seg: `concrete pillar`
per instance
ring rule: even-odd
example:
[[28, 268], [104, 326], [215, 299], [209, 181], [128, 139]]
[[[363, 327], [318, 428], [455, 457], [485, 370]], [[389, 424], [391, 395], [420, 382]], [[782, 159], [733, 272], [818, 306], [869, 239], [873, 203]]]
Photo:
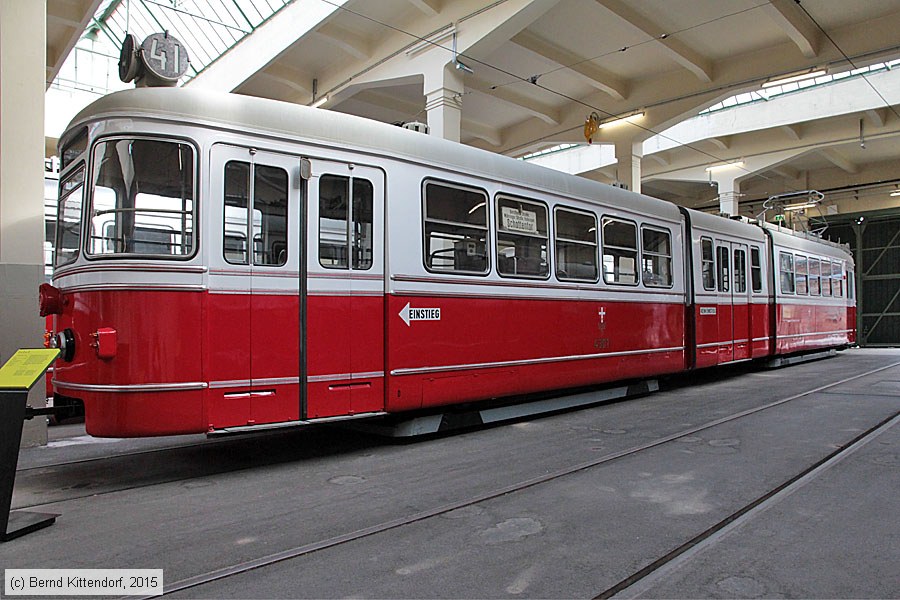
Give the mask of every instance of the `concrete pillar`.
[[[0, 361], [5, 362], [18, 348], [41, 346], [44, 327], [38, 314], [37, 291], [43, 280], [44, 197], [44, 105], [46, 57], [46, 0], [0, 0]], [[22, 446], [47, 444], [46, 420], [37, 418], [26, 422], [22, 438]], [[29, 405], [43, 405], [45, 400], [44, 385], [38, 384], [29, 397]]]
[[639, 193], [641, 190], [641, 161], [643, 152], [642, 148], [643, 142], [626, 141], [617, 141], [615, 144], [615, 154], [617, 162], [616, 171], [616, 177], [617, 183], [624, 185], [628, 189]]
[[427, 121], [431, 135], [457, 142], [460, 142], [462, 98], [464, 87], [461, 73], [451, 65], [441, 65], [430, 72], [426, 72], [424, 77], [426, 103]]
[[732, 216], [738, 214], [739, 196], [739, 184], [734, 177], [724, 175], [720, 177], [713, 176], [713, 180], [718, 183], [718, 189], [720, 212]]

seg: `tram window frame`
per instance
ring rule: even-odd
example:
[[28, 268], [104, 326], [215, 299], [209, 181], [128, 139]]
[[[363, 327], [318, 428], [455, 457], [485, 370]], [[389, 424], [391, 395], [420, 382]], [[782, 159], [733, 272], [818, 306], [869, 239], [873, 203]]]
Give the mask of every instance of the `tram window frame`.
[[[735, 248], [733, 252], [734, 293], [739, 294], [746, 294], [747, 290], [747, 260], [746, 251], [742, 248]], [[740, 260], [737, 256], [740, 255]]]
[[[639, 270], [640, 266], [640, 256], [638, 238], [638, 226], [636, 222], [618, 217], [604, 215], [601, 219], [601, 229], [602, 254], [601, 263], [604, 283], [611, 285], [634, 287], [640, 286]], [[633, 232], [633, 247], [610, 244], [609, 240], [612, 235], [606, 230], [609, 225], [624, 225], [630, 227]], [[630, 274], [621, 270], [620, 260], [633, 253], [633, 269]], [[612, 270], [607, 270], [608, 257], [612, 259], [613, 265]], [[632, 277], [634, 282], [624, 281], [626, 276]]]
[[[471, 186], [434, 179], [423, 180], [422, 189], [422, 258], [425, 269], [429, 272], [434, 273], [467, 276], [487, 276], [491, 271], [489, 211], [490, 197], [485, 190]], [[439, 201], [459, 203], [460, 197], [473, 196], [468, 203], [468, 208], [462, 207], [463, 213], [470, 217], [483, 209], [484, 219], [476, 222], [437, 218], [438, 211], [429, 212], [432, 199], [435, 203]], [[448, 250], [452, 252], [453, 264], [448, 267], [435, 267], [433, 259], [448, 260], [436, 255]], [[451, 241], [452, 245], [432, 251], [428, 250], [435, 239], [442, 239], [444, 244]], [[458, 263], [476, 265], [483, 261], [482, 269], [469, 269], [456, 267]], [[432, 190], [451, 196], [432, 196], [428, 193]], [[458, 195], [454, 200], [453, 194]]]
[[847, 269], [847, 297], [848, 301], [855, 301], [856, 297], [856, 287], [855, 270], [851, 269]]
[[[832, 281], [832, 264], [830, 260], [822, 258], [820, 265], [821, 295], [824, 297], [832, 297], [833, 295], [831, 283]], [[826, 269], [829, 273], [825, 273]]]
[[794, 254], [782, 251], [779, 254], [779, 276], [780, 287], [782, 294], [789, 294], [794, 295], [795, 291]]
[[[600, 273], [598, 259], [599, 238], [597, 215], [591, 212], [579, 210], [565, 206], [555, 206], [554, 211], [554, 239], [556, 274], [556, 278], [561, 281], [578, 281], [595, 283], [599, 281]], [[590, 219], [592, 226], [587, 229], [586, 233], [593, 233], [593, 241], [585, 239], [577, 239], [573, 236], [566, 236], [560, 235], [560, 213], [582, 218]], [[590, 248], [589, 256], [592, 260], [590, 266], [583, 262], [574, 263], [567, 258], [573, 248], [575, 253], [579, 253], [578, 248]], [[577, 265], [579, 269], [589, 266], [593, 269], [593, 277], [580, 277], [568, 274], [573, 270], [569, 265]], [[566, 255], [567, 259], [563, 260], [561, 257]], [[586, 255], [582, 249], [581, 254]]]
[[752, 293], [762, 293], [763, 289], [763, 279], [760, 248], [756, 246], [751, 246], [750, 250], [751, 268], [751, 277]]
[[806, 255], [796, 254], [794, 261], [794, 287], [796, 295], [809, 295], [809, 286], [808, 259]]
[[832, 285], [833, 297], [844, 298], [843, 273], [843, 265], [841, 261], [834, 261], [832, 264]]
[[[670, 289], [674, 287], [672, 234], [670, 230], [664, 227], [651, 225], [641, 225], [641, 282], [645, 287]], [[647, 231], [665, 236], [668, 253], [657, 252], [656, 250], [648, 250]], [[665, 265], [662, 273], [658, 273], [655, 267]], [[661, 281], [654, 283], [653, 278], [659, 277]], [[644, 268], [650, 266], [649, 270]], [[652, 259], [659, 259], [658, 261]]]
[[[549, 210], [546, 203], [533, 199], [498, 193], [495, 197], [495, 222], [497, 274], [505, 278], [530, 279], [548, 280], [551, 272]], [[529, 205], [544, 211], [535, 213], [534, 233], [524, 229], [531, 226], [527, 219], [510, 215], [508, 219], [504, 215], [504, 209], [518, 210], [521, 214], [525, 214], [524, 205]], [[519, 258], [516, 254], [520, 245], [528, 251], [523, 254], [522, 262], [526, 265], [526, 271], [522, 273], [518, 272]], [[543, 242], [543, 247], [538, 246], [538, 256], [524, 256], [533, 252], [530, 241]], [[500, 256], [504, 252], [511, 248], [515, 252], [510, 256]], [[527, 267], [537, 264], [535, 272], [529, 273]], [[513, 265], [513, 272], [506, 270], [509, 264]], [[542, 236], [540, 229], [542, 219], [544, 231]], [[507, 205], [508, 204], [518, 204], [518, 209]], [[519, 230], [510, 227], [510, 225], [519, 225]], [[506, 248], [501, 248], [501, 244], [507, 244]]]
[[[319, 264], [325, 269], [354, 270], [366, 271], [372, 268], [374, 260], [373, 236], [374, 232], [374, 184], [367, 178], [328, 173], [320, 176], [319, 183], [319, 201], [318, 256]], [[345, 196], [343, 200], [343, 207], [346, 215], [344, 219], [336, 219], [344, 222], [345, 236], [341, 244], [331, 244], [336, 247], [344, 249], [344, 253], [333, 263], [322, 262], [324, 257], [323, 203], [322, 186], [326, 179], [340, 180], [345, 182]], [[368, 215], [368, 219], [359, 219], [357, 215]], [[349, 254], [353, 260], [347, 259]]]
[[[223, 214], [222, 256], [227, 263], [237, 265], [248, 265], [275, 268], [282, 267], [287, 264], [290, 229], [288, 215], [290, 199], [290, 174], [283, 167], [260, 162], [244, 160], [229, 160], [224, 164], [225, 197], [222, 204]], [[283, 201], [275, 203], [260, 201], [257, 187], [260, 183], [261, 175], [266, 170], [280, 173], [284, 185], [276, 189], [282, 193]], [[226, 172], [233, 165], [245, 168], [244, 189], [234, 190], [229, 194], [229, 179]], [[274, 215], [276, 223], [279, 211], [265, 211], [257, 207], [258, 202], [262, 206], [283, 208], [284, 229], [271, 236], [270, 221]], [[233, 214], [239, 228], [228, 230], [229, 222], [228, 207], [236, 209]], [[241, 198], [243, 202], [239, 204], [229, 203], [229, 197]], [[233, 245], [229, 249], [229, 240], [238, 240], [239, 248]], [[264, 258], [274, 256], [274, 261]], [[231, 181], [240, 183], [240, 179]]]
[[[820, 259], [815, 257], [809, 257], [808, 265], [809, 277], [809, 296], [821, 296], [821, 278]], [[813, 267], [815, 264], [815, 270]]]
[[[82, 248], [82, 229], [84, 221], [85, 194], [87, 187], [87, 174], [86, 165], [83, 160], [65, 177], [60, 179], [59, 190], [59, 197], [57, 204], [55, 250], [55, 268], [59, 268], [72, 263], [76, 261]], [[77, 220], [71, 220], [72, 226], [67, 227], [65, 215], [68, 202], [73, 195], [80, 191], [77, 206], [72, 206], [72, 214], [77, 215]], [[71, 235], [74, 231], [74, 244], [64, 245], [64, 239], [67, 234]], [[70, 190], [66, 190], [67, 185], [74, 184]]]
[[60, 172], [65, 171], [68, 166], [78, 160], [85, 152], [88, 146], [88, 127], [82, 127], [74, 134], [67, 139], [63, 141], [59, 155], [60, 157]]
[[701, 250], [700, 254], [701, 264], [701, 279], [704, 291], [716, 291], [716, 266], [714, 244], [713, 240], [708, 237], [701, 237], [700, 242]]
[[726, 293], [731, 292], [730, 285], [730, 274], [731, 270], [730, 263], [730, 244], [724, 243], [716, 247], [716, 256], [717, 266], [716, 275], [717, 291], [721, 293]]
[[[90, 149], [91, 162], [86, 200], [87, 204], [82, 227], [85, 231], [82, 242], [85, 257], [89, 260], [160, 260], [185, 262], [194, 259], [198, 255], [200, 243], [199, 232], [199, 149], [193, 140], [174, 136], [166, 137], [135, 135], [115, 135], [100, 138], [94, 141]], [[132, 161], [131, 168], [135, 170], [133, 145], [139, 143], [171, 144], [190, 151], [190, 164], [181, 167], [182, 180], [181, 209], [142, 207], [136, 206], [142, 195], [149, 201], [155, 197], [170, 200], [180, 200], [174, 196], [161, 196], [149, 193], [146, 183], [143, 187], [136, 178], [129, 187], [138, 190], [130, 200], [135, 206], [120, 206], [122, 201], [115, 189], [97, 184], [105, 163], [96, 156], [101, 147], [129, 141], [128, 155]], [[175, 238], [170, 246], [186, 249], [184, 253], [156, 254], [134, 252], [133, 247], [146, 240], [138, 240], [134, 233], [144, 226], [139, 227], [135, 216], [140, 215], [180, 215], [181, 223], [178, 229], [172, 228]], [[94, 234], [95, 220], [105, 215], [115, 215], [116, 225], [124, 230], [122, 236], [117, 231], [112, 239], [118, 245], [110, 252], [106, 233]], [[115, 204], [113, 209], [97, 209], [97, 201], [101, 187], [115, 195]], [[159, 152], [154, 152], [155, 160], [148, 162], [157, 170], [161, 163]], [[95, 225], [105, 230], [105, 224], [101, 221]], [[178, 160], [179, 164], [183, 163], [183, 158], [179, 153]], [[113, 172], [106, 177], [115, 177], [117, 173]], [[125, 235], [129, 226], [131, 237]]]

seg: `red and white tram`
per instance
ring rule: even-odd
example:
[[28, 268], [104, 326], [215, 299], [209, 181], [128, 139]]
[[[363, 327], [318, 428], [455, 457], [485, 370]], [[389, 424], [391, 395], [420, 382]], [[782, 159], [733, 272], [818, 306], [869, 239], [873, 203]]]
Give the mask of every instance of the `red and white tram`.
[[851, 256], [840, 246], [773, 228], [677, 208], [669, 203], [395, 127], [336, 113], [243, 96], [167, 88], [126, 90], [100, 99], [77, 116], [62, 139], [55, 285], [42, 286], [41, 311], [55, 317], [55, 343], [63, 350], [53, 380], [58, 392], [84, 400], [88, 433], [100, 436], [137, 436], [208, 432], [377, 415], [663, 374], [780, 354], [844, 346], [854, 342]]

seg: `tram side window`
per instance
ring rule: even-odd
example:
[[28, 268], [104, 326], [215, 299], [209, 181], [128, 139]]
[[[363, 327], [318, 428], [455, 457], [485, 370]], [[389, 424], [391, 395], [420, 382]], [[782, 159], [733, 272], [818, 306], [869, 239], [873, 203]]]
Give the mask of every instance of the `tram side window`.
[[831, 284], [832, 280], [831, 273], [832, 269], [830, 261], [822, 259], [820, 268], [821, 270], [821, 290], [822, 296], [828, 297], [832, 296], [832, 289]]
[[712, 240], [708, 238], [701, 238], [701, 266], [703, 289], [713, 291], [715, 290], [715, 266], [713, 246]]
[[60, 165], [60, 171], [65, 170], [68, 165], [73, 163], [87, 149], [88, 133], [87, 127], [84, 127], [64, 145], [60, 153], [61, 162]]
[[785, 294], [793, 294], [795, 290], [794, 259], [792, 254], [784, 252], [779, 254], [781, 292]]
[[84, 188], [85, 169], [83, 165], [60, 182], [56, 234], [56, 250], [55, 265], [59, 267], [73, 261], [77, 256], [79, 248]]
[[807, 257], [798, 254], [795, 258], [795, 291], [797, 295], [807, 295], [809, 290], [808, 285], [808, 276]]
[[832, 262], [832, 283], [833, 295], [836, 297], [843, 297], [844, 294], [843, 289], [843, 270], [841, 262]]
[[648, 287], [671, 287], [673, 282], [672, 277], [672, 261], [671, 238], [669, 231], [648, 227], [642, 227], [642, 280], [644, 285]]
[[761, 257], [759, 248], [755, 247], [751, 247], [751, 271], [752, 291], [755, 293], [761, 293], [763, 288], [762, 281], [763, 283], [762, 274]]
[[[371, 182], [365, 179], [323, 174], [319, 183], [319, 262], [323, 267], [330, 268], [347, 269], [352, 265], [353, 270], [366, 270], [372, 266], [373, 256], [373, 187]], [[348, 258], [348, 247], [353, 249]], [[352, 198], [352, 202], [348, 202], [348, 198]]]
[[253, 217], [253, 243], [254, 265], [281, 266], [287, 263], [287, 219], [288, 197], [288, 174], [283, 168], [255, 164], [254, 170]]
[[808, 262], [809, 278], [809, 294], [812, 296], [820, 296], [820, 264], [819, 259], [810, 257]]
[[545, 278], [549, 276], [549, 267], [548, 244], [549, 239], [547, 209], [545, 205], [530, 201], [506, 197], [497, 197], [497, 270], [500, 275], [527, 278]]
[[487, 215], [487, 197], [482, 191], [433, 182], [427, 182], [425, 186], [424, 211], [424, 264], [429, 271], [466, 274], [484, 274], [488, 272], [487, 239], [488, 230]]
[[224, 201], [225, 210], [224, 229], [224, 256], [227, 262], [234, 264], [248, 264], [247, 234], [248, 230], [247, 219], [250, 191], [250, 174], [251, 166], [248, 162], [230, 161], [225, 165], [224, 192], [225, 196]]
[[557, 278], [561, 280], [573, 280], [594, 282], [598, 281], [597, 252], [597, 221], [595, 215], [574, 211], [560, 207], [555, 210], [555, 230], [556, 270]]
[[737, 248], [734, 252], [734, 289], [735, 293], [746, 293], [747, 288], [746, 273], [746, 251]]
[[[254, 165], [240, 161], [229, 161], [225, 167], [225, 194], [224, 203], [225, 213], [223, 239], [223, 253], [226, 261], [232, 264], [248, 264], [251, 252], [247, 242], [248, 238], [252, 240], [252, 264], [263, 266], [281, 266], [287, 263], [287, 232], [288, 176], [284, 169], [265, 165]], [[248, 231], [249, 217], [252, 213], [252, 231]]]
[[629, 222], [609, 217], [603, 217], [602, 223], [603, 263], [603, 273], [604, 281], [609, 284], [628, 285], [638, 285], [637, 270], [638, 263], [637, 228], [636, 224]]
[[847, 270], [847, 294], [848, 300], [854, 300], [855, 298], [856, 289], [855, 272], [851, 270]]
[[726, 246], [717, 246], [717, 261], [718, 265], [717, 276], [717, 287], [719, 292], [729, 292], [729, 248]]

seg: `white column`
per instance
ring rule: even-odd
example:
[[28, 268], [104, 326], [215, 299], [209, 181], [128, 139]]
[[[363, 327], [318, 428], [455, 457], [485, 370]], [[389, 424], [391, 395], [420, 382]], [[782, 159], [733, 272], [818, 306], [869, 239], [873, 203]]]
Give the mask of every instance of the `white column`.
[[739, 197], [739, 185], [734, 177], [730, 177], [726, 175], [713, 176], [713, 180], [718, 184], [718, 189], [720, 212], [731, 216], [738, 215]]
[[451, 65], [447, 66], [441, 65], [429, 73], [425, 73], [424, 79], [426, 103], [425, 105], [430, 134], [439, 137], [456, 142], [460, 142], [462, 99], [464, 88], [461, 74]]
[[617, 162], [616, 171], [616, 177], [617, 183], [622, 184], [628, 189], [637, 192], [641, 192], [641, 176], [642, 142], [635, 143], [633, 140], [615, 142], [615, 154]]
[[[43, 211], [44, 107], [46, 52], [46, 0], [0, 0], [0, 362], [5, 363], [18, 348], [41, 346], [44, 327], [37, 308], [37, 289], [43, 278], [43, 255], [44, 221]], [[22, 446], [47, 444], [46, 421], [40, 417], [25, 422], [22, 440]], [[43, 405], [45, 395], [43, 383], [38, 383], [29, 398], [29, 405]]]

